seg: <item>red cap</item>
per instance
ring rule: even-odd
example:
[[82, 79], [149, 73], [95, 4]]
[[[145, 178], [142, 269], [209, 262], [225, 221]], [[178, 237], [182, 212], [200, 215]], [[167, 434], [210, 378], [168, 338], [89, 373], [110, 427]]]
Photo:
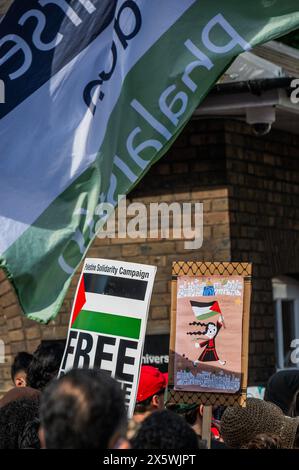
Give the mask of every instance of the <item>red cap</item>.
[[140, 374], [138, 390], [137, 395], [137, 402], [141, 402], [154, 395], [166, 388], [167, 383], [165, 378], [163, 374], [156, 368], [152, 366], [142, 366]]

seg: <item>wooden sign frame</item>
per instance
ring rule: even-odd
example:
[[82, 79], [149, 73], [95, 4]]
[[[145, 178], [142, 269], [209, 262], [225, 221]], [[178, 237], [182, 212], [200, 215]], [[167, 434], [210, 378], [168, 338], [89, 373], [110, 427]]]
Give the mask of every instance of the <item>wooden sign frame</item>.
[[[227, 406], [246, 405], [246, 399], [248, 368], [249, 330], [251, 291], [251, 286], [252, 264], [248, 263], [228, 262], [174, 262], [172, 266], [171, 307], [170, 351], [169, 358], [169, 367], [168, 402], [177, 403], [187, 403], [191, 404], [196, 403], [202, 404], [206, 406]], [[177, 302], [177, 278], [180, 276], [214, 276], [212, 275], [237, 276], [242, 276], [244, 280], [243, 315], [242, 332], [241, 382], [241, 386], [239, 392], [235, 394], [195, 392], [181, 391], [174, 390], [174, 360], [175, 348], [176, 326]]]

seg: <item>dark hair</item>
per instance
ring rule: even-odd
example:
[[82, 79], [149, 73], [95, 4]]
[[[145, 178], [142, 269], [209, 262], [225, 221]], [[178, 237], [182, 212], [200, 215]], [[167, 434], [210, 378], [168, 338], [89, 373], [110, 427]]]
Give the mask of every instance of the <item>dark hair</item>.
[[148, 411], [152, 411], [152, 408], [151, 403], [154, 396], [156, 395], [160, 396], [165, 394], [165, 388], [164, 388], [155, 393], [155, 394], [140, 402], [136, 403], [134, 412], [137, 413], [145, 413]]
[[271, 402], [278, 406], [282, 410], [285, 415], [289, 416], [294, 417], [298, 416], [299, 400], [298, 396], [299, 386], [299, 369], [288, 369], [286, 370], [281, 370], [272, 375], [268, 381], [265, 391], [264, 400]]
[[132, 440], [132, 445], [134, 449], [174, 449], [178, 450], [187, 449], [198, 449], [199, 448], [197, 435], [182, 417], [171, 411], [167, 410], [155, 411], [147, 418], [143, 422], [139, 430]]
[[56, 377], [59, 371], [60, 364], [62, 360], [64, 349], [63, 344], [59, 343], [50, 343], [46, 344], [40, 344], [36, 351], [34, 352], [32, 360], [29, 366], [27, 376], [27, 380], [28, 386], [39, 390], [43, 390], [43, 389], [52, 379]]
[[255, 436], [250, 442], [243, 446], [241, 447], [244, 449], [279, 449], [283, 448], [283, 444], [281, 439], [279, 436], [271, 434], [263, 433]]
[[39, 404], [38, 400], [22, 399], [13, 401], [1, 408], [0, 413], [0, 449], [20, 449], [23, 441], [25, 429], [28, 423], [31, 422], [38, 417], [38, 412]]
[[196, 422], [198, 415], [199, 409], [199, 405], [195, 405], [190, 408], [188, 405], [183, 407], [178, 404], [169, 402], [171, 403], [166, 403], [166, 408], [171, 411], [175, 413], [179, 414], [179, 416], [183, 417], [190, 426], [194, 426]]
[[190, 335], [206, 335], [208, 331], [210, 325], [212, 325], [217, 328], [216, 324], [212, 322], [208, 322], [207, 324], [200, 322], [198, 322], [194, 321], [189, 323], [189, 326], [199, 326], [204, 327], [204, 330], [202, 331], [188, 332], [185, 334]]
[[198, 417], [198, 408], [188, 411], [185, 413], [183, 415], [184, 418], [189, 425], [192, 426], [195, 424]]
[[26, 353], [28, 352], [22, 351], [24, 352], [19, 352], [15, 357], [11, 367], [11, 377], [13, 382], [15, 377], [18, 372], [23, 371], [26, 373], [28, 372], [28, 368], [31, 362], [33, 357], [32, 354]]
[[40, 425], [40, 420], [36, 416], [36, 418], [26, 424], [23, 432], [19, 439], [19, 448], [22, 449], [40, 449], [40, 443], [38, 433]]
[[118, 383], [105, 372], [99, 370], [81, 369], [74, 369], [59, 379], [53, 381], [44, 390], [41, 401], [40, 418], [45, 437], [46, 448], [51, 449], [107, 449], [110, 441], [117, 431], [126, 433], [126, 411], [123, 392]]
[[287, 415], [294, 418], [299, 416], [299, 390], [296, 390], [298, 391], [294, 394], [292, 402], [288, 411]]

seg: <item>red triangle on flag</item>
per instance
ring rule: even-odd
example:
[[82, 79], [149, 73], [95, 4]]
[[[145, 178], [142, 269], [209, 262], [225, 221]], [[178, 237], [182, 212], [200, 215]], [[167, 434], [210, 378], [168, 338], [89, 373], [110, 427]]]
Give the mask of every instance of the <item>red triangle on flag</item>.
[[222, 313], [220, 309], [219, 303], [216, 300], [213, 305], [210, 308], [211, 311], [213, 311], [217, 312], [221, 314]]
[[84, 275], [82, 275], [82, 276], [75, 303], [74, 308], [71, 324], [71, 326], [72, 326], [86, 301], [85, 290], [84, 279]]

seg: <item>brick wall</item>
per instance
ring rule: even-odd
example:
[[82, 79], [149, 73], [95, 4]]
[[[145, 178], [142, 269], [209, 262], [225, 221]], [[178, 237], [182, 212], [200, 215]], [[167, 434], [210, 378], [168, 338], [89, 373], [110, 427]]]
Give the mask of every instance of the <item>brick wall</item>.
[[226, 122], [225, 127], [226, 155], [229, 196], [232, 260], [246, 261], [250, 259], [254, 264], [253, 294], [251, 316], [250, 351], [250, 376], [252, 381], [257, 383], [265, 381], [273, 371], [275, 359], [274, 304], [273, 306], [271, 279], [279, 275], [299, 275], [299, 136], [273, 130], [269, 135], [262, 137], [253, 136], [249, 127], [243, 124]]
[[[299, 182], [298, 178], [299, 138], [289, 134], [276, 131], [262, 138], [253, 136], [248, 125], [225, 121], [199, 121], [193, 120], [188, 125], [179, 139], [166, 156], [154, 166], [130, 196], [130, 201], [157, 202], [168, 201], [189, 202], [204, 202], [204, 244], [200, 250], [184, 251], [183, 241], [167, 240], [102, 240], [96, 239], [87, 256], [112, 258], [158, 265], [158, 269], [149, 318], [148, 333], [168, 333], [169, 321], [171, 264], [173, 260], [234, 261], [252, 261], [254, 265], [253, 296], [251, 319], [250, 358], [250, 383], [260, 383], [266, 381], [274, 366], [274, 326], [271, 278], [279, 274], [299, 273], [298, 244], [299, 218]], [[6, 343], [7, 361], [5, 365], [0, 365], [0, 392], [9, 387], [9, 367], [12, 355], [23, 349], [33, 351], [42, 339], [60, 339], [65, 337], [72, 302], [79, 274], [76, 274], [63, 306], [55, 321], [46, 326], [42, 326], [23, 317], [10, 286], [3, 273], [0, 276], [0, 336]]]

